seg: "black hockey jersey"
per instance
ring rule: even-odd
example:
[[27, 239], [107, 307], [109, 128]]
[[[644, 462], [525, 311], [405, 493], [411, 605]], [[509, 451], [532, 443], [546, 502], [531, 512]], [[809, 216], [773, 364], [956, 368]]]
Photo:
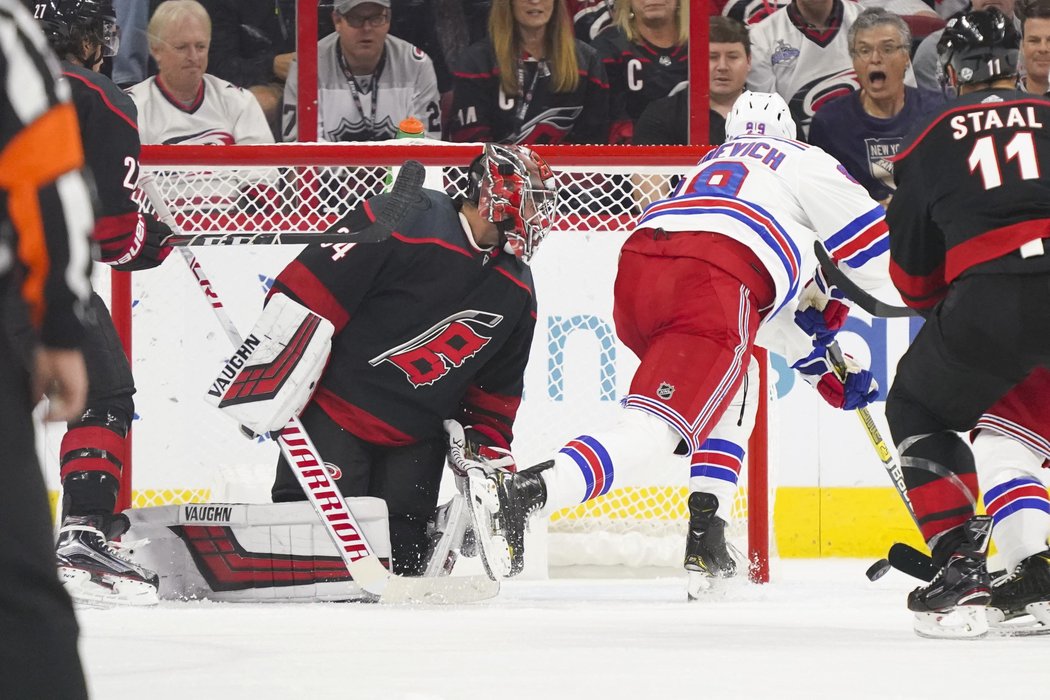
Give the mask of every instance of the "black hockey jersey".
[[922, 310], [934, 306], [946, 293], [949, 284], [966, 271], [1020, 273], [1050, 269], [1050, 254], [1024, 258], [1016, 251], [1031, 239], [1050, 238], [1050, 100], [1013, 90], [982, 91], [959, 98], [912, 132], [893, 161], [897, 189], [887, 211], [891, 249], [891, 276], [908, 305]]
[[138, 211], [138, 207], [131, 197], [137, 183], [139, 172], [140, 141], [137, 123], [137, 110], [133, 100], [104, 75], [64, 61], [61, 64], [63, 75], [70, 84], [83, 142], [86, 164], [92, 173], [99, 200], [99, 207], [95, 214], [100, 217], [124, 214]]
[[607, 28], [594, 40], [593, 45], [604, 65], [610, 88], [610, 110], [612, 118], [611, 143], [630, 142], [632, 126], [639, 118], [647, 105], [656, 100], [668, 96], [672, 89], [689, 78], [688, 59], [688, 44], [659, 49], [642, 39], [639, 43], [630, 42], [619, 25]]
[[[366, 441], [384, 445], [409, 444], [441, 434], [443, 419], [454, 418], [509, 446], [523, 387], [523, 378], [537, 317], [531, 270], [512, 255], [497, 250], [481, 252], [471, 243], [453, 201], [443, 193], [425, 189], [427, 207], [382, 243], [309, 246], [279, 274], [272, 291], [285, 293], [331, 321], [335, 328], [331, 357], [313, 399], [342, 428]], [[384, 194], [368, 201], [373, 210], [383, 206]]]
[[484, 39], [466, 49], [454, 74], [455, 80], [452, 117], [450, 125], [450, 140], [460, 142], [491, 142], [521, 144], [603, 144], [607, 142], [609, 123], [609, 87], [605, 72], [595, 50], [579, 40], [575, 42], [579, 76], [577, 88], [571, 93], [555, 93], [550, 90], [550, 71], [546, 63], [527, 58], [520, 61], [521, 71], [518, 82], [522, 86], [520, 95], [505, 95], [500, 84], [500, 72], [490, 39]]

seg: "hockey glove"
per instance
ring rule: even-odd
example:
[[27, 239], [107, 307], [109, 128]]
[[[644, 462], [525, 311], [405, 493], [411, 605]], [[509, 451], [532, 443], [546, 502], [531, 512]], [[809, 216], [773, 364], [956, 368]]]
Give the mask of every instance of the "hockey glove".
[[798, 309], [795, 313], [795, 322], [805, 333], [813, 338], [815, 346], [824, 346], [831, 342], [847, 320], [850, 310], [850, 305], [841, 290], [827, 282], [819, 265], [813, 277], [805, 286], [799, 298]]
[[105, 216], [98, 219], [93, 232], [93, 239], [99, 244], [101, 261], [120, 271], [136, 271], [148, 269], [160, 265], [173, 249], [164, 242], [173, 233], [168, 226], [152, 216], [135, 212], [118, 215]]
[[844, 355], [847, 370], [844, 382], [836, 373], [827, 348], [819, 346], [808, 356], [792, 365], [807, 381], [816, 388], [825, 401], [835, 408], [846, 410], [853, 410], [867, 406], [878, 397], [878, 384], [870, 371], [862, 368], [848, 355]]

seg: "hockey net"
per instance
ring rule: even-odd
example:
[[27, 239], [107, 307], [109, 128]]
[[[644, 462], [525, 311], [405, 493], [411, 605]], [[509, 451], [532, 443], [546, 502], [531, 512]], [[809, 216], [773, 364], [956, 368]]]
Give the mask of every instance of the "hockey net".
[[[619, 247], [629, 234], [642, 199], [668, 190], [675, 176], [695, 163], [705, 149], [697, 147], [538, 147], [557, 172], [560, 198], [557, 224], [533, 262], [539, 305], [537, 332], [516, 431], [515, 452], [522, 466], [545, 459], [573, 436], [612, 422], [637, 361], [616, 339], [612, 322], [612, 287]], [[183, 262], [172, 259], [159, 269], [134, 276], [133, 283], [117, 274], [108, 293], [119, 328], [133, 322], [133, 354], [138, 389], [131, 494], [136, 507], [193, 501], [266, 499], [276, 455], [272, 445], [245, 441], [230, 421], [211, 412], [199, 399], [223, 360], [224, 340]], [[143, 147], [143, 177], [152, 178], [185, 233], [241, 234], [322, 231], [357, 203], [388, 188], [395, 167], [411, 157], [427, 166], [426, 186], [459, 195], [465, 187], [464, 167], [481, 147], [404, 141], [362, 145], [343, 144], [210, 147]], [[688, 464], [682, 457], [654, 461], [647, 486], [616, 489], [594, 501], [553, 514], [548, 525], [548, 561], [553, 566], [581, 565], [680, 568], [688, 518], [686, 507]], [[251, 326], [269, 282], [300, 247], [232, 245], [194, 249], [241, 331]], [[764, 413], [767, 395], [761, 391], [760, 420], [734, 510], [731, 538], [750, 558], [754, 580], [766, 580], [770, 516]], [[255, 491], [231, 487], [252, 481]]]

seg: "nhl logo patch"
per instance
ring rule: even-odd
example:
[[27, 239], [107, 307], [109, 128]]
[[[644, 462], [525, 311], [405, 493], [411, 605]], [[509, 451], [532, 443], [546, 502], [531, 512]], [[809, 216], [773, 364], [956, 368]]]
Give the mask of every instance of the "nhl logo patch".
[[960, 78], [965, 81], [969, 81], [973, 76], [973, 71], [970, 67], [965, 67], [960, 70]]
[[675, 390], [674, 386], [666, 382], [662, 382], [659, 386], [656, 392], [658, 397], [664, 400], [669, 400], [673, 395]]
[[670, 56], [664, 54], [659, 56], [658, 63], [662, 66], [666, 67], [672, 65], [672, 60]]

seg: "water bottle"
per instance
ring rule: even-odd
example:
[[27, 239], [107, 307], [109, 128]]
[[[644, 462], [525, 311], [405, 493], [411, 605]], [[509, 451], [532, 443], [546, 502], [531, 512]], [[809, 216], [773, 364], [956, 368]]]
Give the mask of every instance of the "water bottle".
[[[416, 118], [411, 116], [402, 120], [399, 124], [396, 139], [403, 139], [416, 138], [421, 139], [425, 138], [425, 128], [422, 122]], [[400, 168], [395, 167], [391, 167], [388, 171], [385, 177], [385, 190], [390, 190]]]

